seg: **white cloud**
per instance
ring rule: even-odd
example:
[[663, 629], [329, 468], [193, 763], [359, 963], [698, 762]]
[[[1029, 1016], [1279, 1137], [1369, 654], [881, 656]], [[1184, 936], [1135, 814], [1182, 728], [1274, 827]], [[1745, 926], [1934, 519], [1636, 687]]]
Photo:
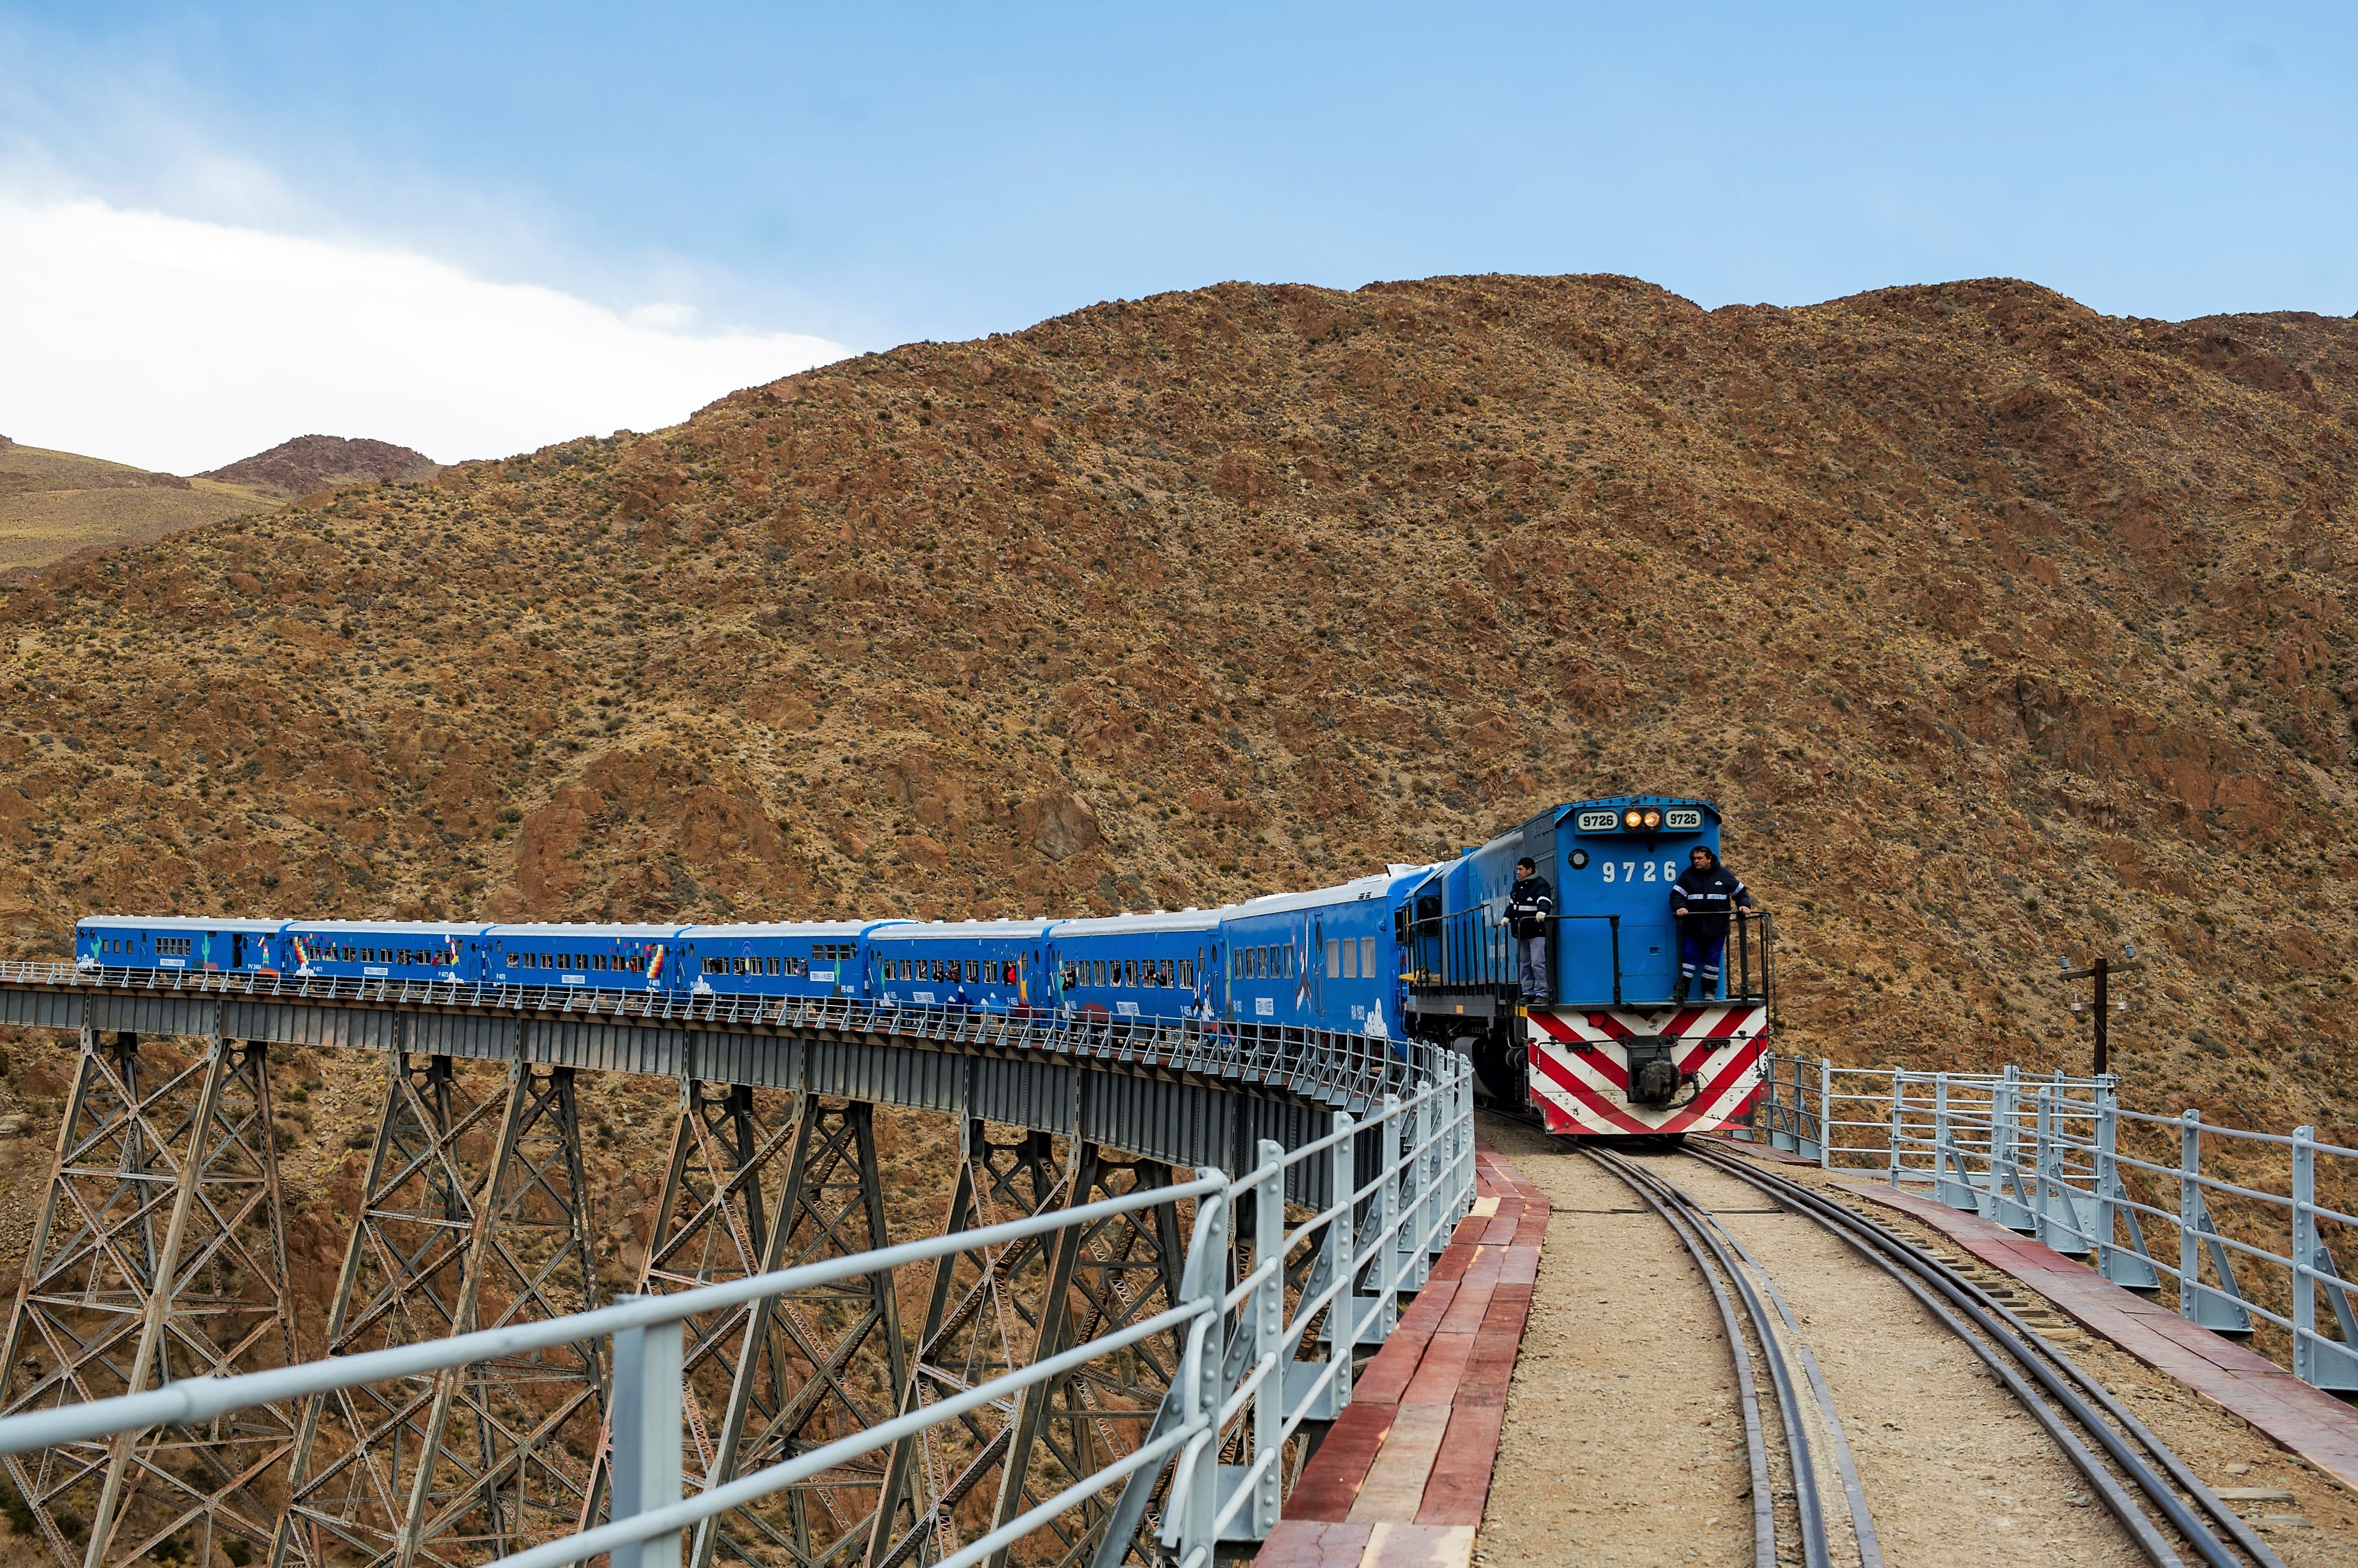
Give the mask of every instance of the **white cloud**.
[[672, 425], [719, 395], [845, 356], [850, 350], [816, 336], [745, 331], [691, 334], [693, 309], [658, 301], [622, 315], [552, 288], [486, 282], [426, 255], [122, 209], [92, 199], [46, 200], [0, 196], [0, 432], [25, 442], [184, 474], [219, 466], [305, 433], [374, 438], [414, 447], [442, 461], [503, 455], [582, 435]]

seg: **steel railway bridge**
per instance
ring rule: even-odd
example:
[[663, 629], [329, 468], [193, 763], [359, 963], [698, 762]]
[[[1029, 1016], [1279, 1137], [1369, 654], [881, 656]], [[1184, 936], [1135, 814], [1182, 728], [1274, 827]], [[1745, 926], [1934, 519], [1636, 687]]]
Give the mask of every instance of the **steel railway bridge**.
[[[80, 1044], [48, 1189], [6, 1330], [0, 1414], [52, 1422], [52, 1436], [5, 1459], [10, 1509], [65, 1563], [408, 1564], [576, 1561], [575, 1541], [625, 1563], [658, 1561], [658, 1538], [593, 1543], [601, 1521], [684, 1508], [686, 1561], [875, 1568], [1208, 1561], [1218, 1543], [1263, 1538], [1316, 1435], [1349, 1398], [1352, 1346], [1379, 1342], [1472, 1198], [1471, 1079], [1452, 1054], [1358, 1036], [1177, 1020], [1083, 1022], [866, 1004], [195, 975], [0, 963], [0, 1023], [72, 1033]], [[384, 1087], [324, 1333], [325, 1360], [298, 1365], [269, 1065], [294, 1047], [376, 1052]], [[600, 1300], [575, 1085], [584, 1071], [662, 1076], [677, 1083], [676, 1112], [651, 1244], [631, 1292]], [[935, 1237], [890, 1238], [873, 1113], [882, 1105], [955, 1118], [959, 1158]], [[135, 1395], [143, 1426], [76, 1426], [77, 1406]]]

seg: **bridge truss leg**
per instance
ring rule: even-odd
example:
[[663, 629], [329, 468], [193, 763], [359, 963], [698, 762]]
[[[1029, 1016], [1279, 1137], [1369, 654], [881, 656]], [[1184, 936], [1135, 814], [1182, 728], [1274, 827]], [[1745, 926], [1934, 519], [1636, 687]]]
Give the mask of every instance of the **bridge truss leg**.
[[[511, 1062], [503, 1091], [475, 1098], [445, 1057], [395, 1052], [353, 1232], [330, 1315], [328, 1353], [349, 1354], [504, 1325], [554, 1318], [592, 1307], [594, 1268], [572, 1069]], [[307, 1402], [296, 1444], [291, 1503], [274, 1545], [273, 1563], [410, 1565], [478, 1563], [572, 1530], [581, 1516], [602, 1414], [602, 1344], [585, 1342], [402, 1382], [342, 1390]]]
[[[875, 1525], [868, 1544], [868, 1568], [936, 1563], [1144, 1442], [1175, 1370], [1180, 1346], [1176, 1337], [1142, 1342], [1131, 1351], [1029, 1390], [1012, 1411], [981, 1411], [894, 1445], [886, 1462]], [[905, 1412], [1175, 1305], [1182, 1243], [1177, 1219], [1166, 1210], [1150, 1210], [1015, 1243], [994, 1252], [957, 1254], [936, 1269], [925, 1318], [899, 1408]], [[1008, 1143], [992, 1142], [982, 1122], [972, 1121], [945, 1230], [953, 1233], [1169, 1183], [1169, 1168], [1154, 1162], [1119, 1162], [1091, 1143], [1074, 1147], [1058, 1173], [1047, 1135], [1033, 1132]], [[1086, 1502], [1050, 1526], [1056, 1564], [1087, 1560], [1113, 1515], [1112, 1498]]]
[[[9, 1378], [6, 1414], [135, 1392], [181, 1378], [233, 1375], [288, 1364], [294, 1349], [282, 1208], [271, 1138], [268, 1080], [263, 1046], [213, 1036], [193, 1061], [124, 1033], [103, 1044], [85, 1027], [46, 1205], [34, 1234], [0, 1359]], [[59, 1562], [92, 1567], [181, 1557], [211, 1563], [216, 1543], [266, 1544], [283, 1496], [283, 1465], [294, 1436], [293, 1411], [273, 1404], [192, 1426], [157, 1428], [6, 1459], [6, 1471]]]

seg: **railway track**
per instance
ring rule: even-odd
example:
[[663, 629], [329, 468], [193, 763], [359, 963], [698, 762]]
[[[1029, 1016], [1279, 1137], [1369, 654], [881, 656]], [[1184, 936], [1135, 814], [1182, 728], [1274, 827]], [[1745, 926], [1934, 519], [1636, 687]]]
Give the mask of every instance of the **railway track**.
[[[2103, 1385], [2006, 1303], [1918, 1244], [1801, 1183], [1759, 1168], [1735, 1152], [1688, 1142], [1680, 1154], [1748, 1186], [1789, 1213], [1812, 1220], [1902, 1287], [1970, 1352], [2044, 1430], [2154, 1568], [2284, 1568], [2270, 1546]], [[1763, 1269], [1703, 1205], [1657, 1167], [1616, 1152], [1591, 1148], [1581, 1152], [1623, 1183], [1668, 1224], [1697, 1264], [1718, 1307], [1736, 1368], [1752, 1472], [1756, 1568], [1774, 1568], [1781, 1546], [1795, 1545], [1805, 1568], [1831, 1563], [1843, 1547], [1855, 1546], [1862, 1568], [1880, 1568], [1882, 1560], [1867, 1503], [1834, 1404], [1795, 1320]], [[1779, 1451], [1761, 1413], [1756, 1359], [1766, 1368], [1776, 1405]], [[1848, 1506], [1846, 1521], [1833, 1503], [1836, 1495]], [[1772, 1485], [1776, 1470], [1784, 1471], [1785, 1487]]]
[[[1750, 1476], [1755, 1568], [1778, 1568], [1784, 1541], [1796, 1539], [1803, 1568], [1833, 1568], [1839, 1534], [1846, 1533], [1861, 1568], [1883, 1568], [1883, 1559], [1855, 1461], [1829, 1390], [1794, 1315], [1769, 1277], [1711, 1209], [1652, 1169], [1615, 1152], [1586, 1148], [1587, 1157], [1624, 1184], [1670, 1226], [1699, 1270], [1717, 1305], [1732, 1357], [1745, 1428]], [[1778, 1413], [1781, 1452], [1773, 1454], [1761, 1413], [1756, 1358], [1768, 1372]], [[1839, 1524], [1831, 1517], [1827, 1493], [1839, 1489], [1847, 1515]], [[1790, 1497], [1791, 1535], [1778, 1499]], [[1770, 1471], [1780, 1465], [1788, 1486], [1776, 1488]]]

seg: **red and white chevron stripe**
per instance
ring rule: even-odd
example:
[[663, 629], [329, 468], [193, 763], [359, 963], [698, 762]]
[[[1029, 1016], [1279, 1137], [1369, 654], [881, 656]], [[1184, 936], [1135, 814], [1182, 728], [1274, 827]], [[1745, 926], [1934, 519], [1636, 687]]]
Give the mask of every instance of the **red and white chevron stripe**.
[[[1654, 1010], [1534, 1010], [1527, 1015], [1533, 1098], [1551, 1132], [1567, 1134], [1656, 1135], [1714, 1130], [1743, 1120], [1759, 1084], [1759, 1059], [1766, 1044], [1767, 1007], [1743, 1003]], [[1632, 1107], [1628, 1101], [1628, 1057], [1623, 1043], [1632, 1037], [1670, 1040], [1681, 1076], [1695, 1075], [1701, 1087], [1691, 1101], [1673, 1108]]]

